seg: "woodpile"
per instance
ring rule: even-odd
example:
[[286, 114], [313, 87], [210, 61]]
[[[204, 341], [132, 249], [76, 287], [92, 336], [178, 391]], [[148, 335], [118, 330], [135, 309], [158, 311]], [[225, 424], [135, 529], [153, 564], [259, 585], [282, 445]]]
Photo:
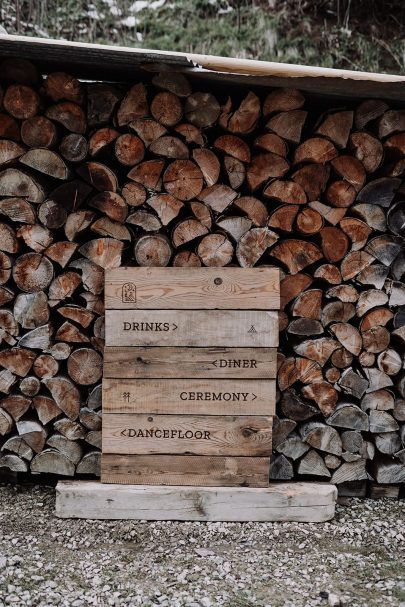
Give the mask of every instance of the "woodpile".
[[274, 425], [272, 479], [320, 479], [339, 484], [369, 480], [394, 486], [405, 481], [405, 281], [404, 224], [405, 210], [405, 112], [380, 100], [319, 102], [295, 90], [223, 91], [218, 86], [215, 96], [197, 81], [194, 87], [179, 73], [162, 72], [131, 86], [77, 81], [73, 76], [59, 72], [44, 77], [27, 61], [6, 59], [0, 69], [0, 466], [19, 472], [51, 472], [61, 475], [98, 474], [101, 433], [101, 383], [104, 339], [104, 270], [124, 265], [195, 267], [237, 265], [244, 267], [272, 265], [282, 269], [277, 419]]

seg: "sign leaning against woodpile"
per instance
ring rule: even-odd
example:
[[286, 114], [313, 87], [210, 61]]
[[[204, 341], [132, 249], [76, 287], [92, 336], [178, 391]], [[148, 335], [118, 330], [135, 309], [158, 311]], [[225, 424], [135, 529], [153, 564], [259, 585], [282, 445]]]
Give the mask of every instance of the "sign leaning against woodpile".
[[272, 428], [275, 405], [276, 351], [278, 335], [279, 281], [279, 270], [274, 268], [241, 269], [235, 268], [138, 268], [119, 268], [107, 272], [105, 288], [106, 344], [104, 355], [103, 402], [102, 482], [141, 484], [266, 487], [269, 483]]
[[[392, 496], [405, 480], [404, 263], [404, 190], [405, 134], [404, 81], [402, 77], [164, 53], [0, 36], [0, 466], [19, 472], [50, 472], [60, 475], [99, 474], [101, 438], [101, 383], [104, 339], [104, 270], [124, 266], [278, 266], [281, 273], [280, 350], [278, 375], [277, 414], [274, 419], [272, 479], [323, 479], [337, 484], [341, 490], [365, 495], [367, 479], [382, 484]], [[154, 379], [157, 366], [167, 375], [182, 368], [204, 382], [207, 354], [202, 344], [199, 364], [184, 355], [182, 344], [156, 346], [143, 380]], [[268, 354], [257, 344], [246, 343], [243, 348], [255, 348], [258, 376], [253, 368], [234, 368], [250, 380], [262, 380]], [[142, 366], [129, 360], [122, 366], [129, 381]], [[229, 380], [232, 369], [220, 362], [216, 379]], [[166, 309], [157, 309], [155, 295], [150, 307], [162, 316], [154, 322], [165, 323]], [[163, 340], [182, 335], [173, 330], [158, 332]], [[130, 305], [136, 294], [127, 286], [124, 298]], [[164, 347], [176, 365], [161, 359]], [[22, 54], [37, 60], [37, 65], [16, 57]], [[196, 322], [193, 309], [186, 310], [190, 324]], [[161, 72], [152, 72], [164, 61], [170, 64]], [[245, 311], [261, 312], [247, 301]]]

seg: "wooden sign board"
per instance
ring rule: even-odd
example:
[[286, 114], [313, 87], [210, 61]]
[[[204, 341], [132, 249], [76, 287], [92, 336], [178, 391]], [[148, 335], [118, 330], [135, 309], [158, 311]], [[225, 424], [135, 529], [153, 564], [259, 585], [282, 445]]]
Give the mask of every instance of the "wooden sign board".
[[152, 415], [142, 414], [104, 414], [103, 419], [102, 437], [104, 453], [125, 454], [170, 454], [260, 456], [270, 456], [272, 447], [272, 417], [255, 416]]
[[250, 269], [234, 268], [172, 268], [127, 267], [114, 269], [106, 272], [105, 283], [105, 309], [169, 309], [215, 309], [266, 310], [279, 309], [280, 305], [279, 272], [278, 268], [254, 268]]
[[185, 310], [178, 312], [168, 310], [106, 310], [105, 317], [106, 327], [105, 332], [106, 346], [156, 346], [223, 347], [276, 347], [278, 343], [278, 314], [274, 311], [192, 310]]
[[275, 381], [235, 379], [219, 380], [174, 379], [103, 379], [103, 413], [133, 413], [213, 415], [273, 415], [275, 411]]
[[250, 457], [169, 455], [120, 455], [103, 453], [101, 460], [101, 473], [103, 482], [110, 483], [147, 485], [210, 486], [268, 487], [270, 457]]
[[104, 348], [104, 366], [103, 377], [108, 378], [197, 378], [206, 379], [212, 378], [225, 379], [239, 378], [254, 379], [272, 379], [276, 378], [277, 354], [276, 348], [235, 348], [213, 347], [199, 348], [177, 347], [110, 347]]

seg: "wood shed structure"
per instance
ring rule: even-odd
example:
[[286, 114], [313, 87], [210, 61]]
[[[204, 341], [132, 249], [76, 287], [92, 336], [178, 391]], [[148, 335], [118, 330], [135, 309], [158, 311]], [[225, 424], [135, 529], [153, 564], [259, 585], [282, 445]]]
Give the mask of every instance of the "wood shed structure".
[[104, 271], [121, 265], [182, 266], [278, 266], [281, 270], [280, 344], [278, 366], [277, 416], [274, 423], [272, 480], [306, 479], [332, 481], [344, 492], [364, 495], [369, 480], [375, 493], [396, 495], [405, 478], [405, 261], [404, 238], [405, 200], [405, 77], [379, 74], [11, 36], [0, 38], [0, 466], [17, 472], [54, 473], [61, 476], [98, 475], [102, 417], [100, 387], [103, 351]]

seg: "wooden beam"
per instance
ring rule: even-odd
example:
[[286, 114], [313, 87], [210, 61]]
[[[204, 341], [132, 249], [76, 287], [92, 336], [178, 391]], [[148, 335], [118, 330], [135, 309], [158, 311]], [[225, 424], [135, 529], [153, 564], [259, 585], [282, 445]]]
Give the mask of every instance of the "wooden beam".
[[106, 485], [91, 481], [62, 481], [57, 484], [56, 495], [56, 515], [60, 518], [84, 518], [96, 520], [169, 520], [192, 521], [230, 521], [237, 522], [250, 521], [265, 522], [275, 521], [324, 522], [334, 517], [337, 492], [335, 485], [316, 483], [285, 483], [275, 484], [267, 488], [223, 487], [219, 488], [199, 487], [182, 487]]

